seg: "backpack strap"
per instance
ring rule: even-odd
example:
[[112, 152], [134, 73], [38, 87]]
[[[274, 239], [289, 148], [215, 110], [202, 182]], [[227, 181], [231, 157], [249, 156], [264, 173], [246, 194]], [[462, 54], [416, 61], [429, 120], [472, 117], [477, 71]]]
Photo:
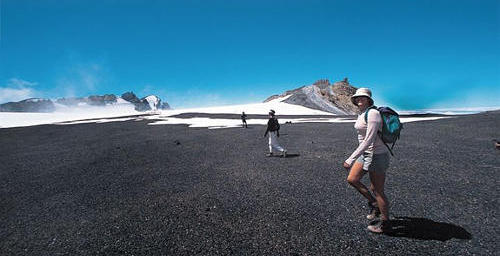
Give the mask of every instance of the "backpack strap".
[[393, 146], [394, 148], [395, 142], [392, 144], [392, 147], [389, 147], [386, 143], [382, 141], [383, 143], [387, 148], [392, 156], [394, 157], [394, 155], [392, 151]]
[[[392, 147], [390, 147], [383, 141], [382, 136], [383, 136], [381, 132], [379, 131], [377, 131], [377, 133], [380, 137], [383, 143], [387, 148], [392, 156], [394, 157], [394, 155], [392, 151], [393, 146], [394, 148], [395, 142], [392, 144]], [[365, 121], [367, 124], [368, 117], [368, 113], [370, 109], [375, 109], [379, 110], [378, 109], [377, 107], [372, 105], [372, 106], [369, 107], [365, 112]]]
[[369, 107], [365, 112], [365, 123], [367, 123], [368, 117], [368, 113], [370, 109], [377, 109], [377, 107], [373, 105]]

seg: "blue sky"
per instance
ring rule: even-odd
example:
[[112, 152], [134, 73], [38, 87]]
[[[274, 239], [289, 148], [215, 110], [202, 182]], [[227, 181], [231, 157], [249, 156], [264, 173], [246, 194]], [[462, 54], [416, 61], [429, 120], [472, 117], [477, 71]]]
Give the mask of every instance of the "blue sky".
[[156, 94], [176, 108], [258, 102], [271, 95], [312, 83], [318, 79], [326, 78], [335, 81], [348, 77], [353, 85], [372, 88], [377, 102], [405, 110], [438, 107], [465, 107], [500, 106], [500, 1], [459, 1], [422, 0], [416, 1], [258, 1], [207, 1], [57, 0], [1, 0], [0, 67], [0, 103], [27, 97], [65, 97], [133, 91], [140, 96]]

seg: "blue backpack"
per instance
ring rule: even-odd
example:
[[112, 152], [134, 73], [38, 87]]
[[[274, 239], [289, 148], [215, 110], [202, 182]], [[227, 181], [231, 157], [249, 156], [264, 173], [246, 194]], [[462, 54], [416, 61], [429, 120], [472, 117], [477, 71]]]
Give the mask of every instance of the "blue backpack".
[[[403, 129], [403, 125], [400, 121], [398, 113], [388, 107], [379, 107], [371, 106], [365, 113], [365, 122], [367, 122], [368, 116], [368, 111], [371, 109], [375, 109], [380, 112], [383, 123], [381, 132], [379, 131], [378, 133], [382, 140], [384, 144], [389, 150], [392, 156], [394, 156], [392, 150], [397, 140], [399, 139], [401, 130]], [[389, 143], [393, 143], [391, 147], [388, 146]]]

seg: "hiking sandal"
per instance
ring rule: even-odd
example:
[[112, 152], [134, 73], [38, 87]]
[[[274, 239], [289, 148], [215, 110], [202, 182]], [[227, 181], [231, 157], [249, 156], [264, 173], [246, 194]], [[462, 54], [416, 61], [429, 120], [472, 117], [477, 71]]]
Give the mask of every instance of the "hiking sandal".
[[367, 228], [370, 232], [378, 234], [390, 232], [391, 228], [389, 221], [385, 220], [386, 221], [381, 221], [375, 224], [369, 225]]
[[368, 215], [365, 217], [369, 220], [374, 220], [374, 219], [379, 217], [381, 213], [379, 208], [378, 207], [376, 203], [375, 204], [368, 202], [368, 204], [370, 211]]

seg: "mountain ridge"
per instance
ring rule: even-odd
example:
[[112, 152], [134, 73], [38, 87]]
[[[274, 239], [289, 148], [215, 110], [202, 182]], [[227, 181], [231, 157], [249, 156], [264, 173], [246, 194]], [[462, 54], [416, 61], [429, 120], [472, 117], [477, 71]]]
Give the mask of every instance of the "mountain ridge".
[[0, 105], [0, 112], [37, 112], [48, 113], [56, 111], [60, 107], [71, 107], [94, 106], [98, 107], [103, 106], [123, 104], [133, 104], [136, 111], [142, 112], [151, 110], [170, 109], [168, 102], [162, 102], [158, 96], [154, 95], [149, 95], [139, 99], [133, 92], [126, 92], [119, 96], [112, 94], [96, 95], [92, 95], [85, 97], [80, 97], [58, 98], [54, 100], [42, 98], [30, 98], [16, 102], [8, 102]]
[[268, 102], [279, 98], [288, 97], [280, 102], [298, 105], [335, 114], [344, 115], [351, 115], [356, 114], [356, 106], [353, 105], [350, 98], [356, 92], [357, 87], [352, 86], [349, 82], [347, 77], [343, 80], [331, 84], [328, 79], [320, 79], [310, 85], [305, 85], [295, 89], [286, 91], [284, 93], [270, 96], [263, 102]]
[[[171, 109], [168, 103], [163, 101], [156, 95], [149, 95], [139, 99], [133, 92], [126, 92], [119, 96], [112, 94], [96, 95], [92, 95], [85, 97], [76, 97], [51, 99], [35, 98], [31, 98], [15, 102], [11, 102], [0, 104], [0, 112], [37, 112], [48, 113], [64, 109], [75, 107], [92, 106], [96, 107], [114, 105], [121, 105], [132, 104], [135, 111], [142, 112], [153, 110], [162, 110]], [[357, 88], [350, 84], [347, 77], [344, 80], [335, 82], [332, 85], [328, 79], [320, 79], [310, 85], [305, 85], [295, 89], [288, 90], [281, 94], [273, 95], [262, 101], [265, 103], [277, 99], [281, 102], [300, 106], [315, 110], [318, 110], [338, 115], [351, 115], [356, 114], [357, 108], [351, 102], [350, 98], [355, 92]]]

